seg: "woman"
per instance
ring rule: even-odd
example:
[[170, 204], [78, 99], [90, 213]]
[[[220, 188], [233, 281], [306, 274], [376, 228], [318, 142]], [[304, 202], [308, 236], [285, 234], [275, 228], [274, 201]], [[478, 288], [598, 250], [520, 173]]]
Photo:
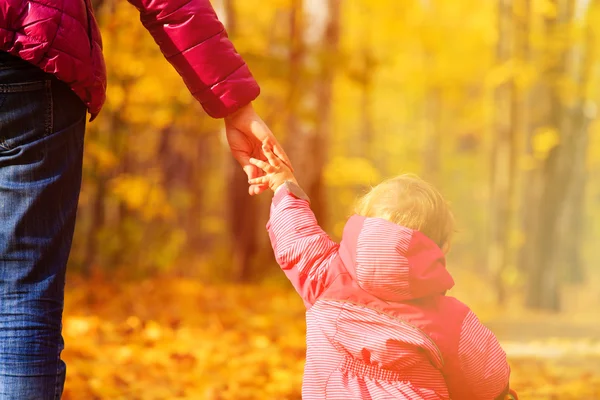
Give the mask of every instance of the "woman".
[[[63, 346], [61, 334], [65, 272], [72, 239], [81, 180], [84, 129], [87, 111], [94, 120], [105, 100], [106, 76], [100, 33], [88, 0], [9, 0], [0, 5], [0, 400], [60, 399], [63, 389], [66, 367], [60, 356]], [[251, 179], [259, 173], [248, 161], [250, 157], [260, 156], [261, 141], [267, 137], [285, 157], [272, 134], [250, 104], [259, 95], [259, 88], [243, 60], [236, 52], [208, 0], [129, 0], [140, 12], [142, 22], [152, 35], [165, 56], [181, 75], [192, 94], [212, 117], [224, 118], [228, 140], [233, 154]], [[251, 195], [261, 192], [266, 187], [255, 185], [249, 188]]]

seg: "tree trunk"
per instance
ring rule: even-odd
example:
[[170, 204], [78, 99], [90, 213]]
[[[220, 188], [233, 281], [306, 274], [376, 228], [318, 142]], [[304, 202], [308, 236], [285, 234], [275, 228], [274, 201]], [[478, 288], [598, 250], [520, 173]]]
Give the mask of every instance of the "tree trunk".
[[[235, 160], [230, 159], [226, 178], [227, 186], [227, 200], [229, 240], [232, 246], [232, 279], [237, 282], [248, 281], [251, 277], [252, 259], [256, 250], [257, 206], [256, 198], [249, 195], [248, 190], [247, 176]], [[235, 40], [237, 24], [234, 0], [224, 0], [225, 16], [225, 24], [230, 37]]]
[[[108, 194], [108, 183], [112, 174], [111, 172], [102, 172], [97, 168], [95, 168], [96, 174], [96, 188], [91, 204], [89, 220], [90, 221], [86, 235], [86, 242], [83, 266], [83, 271], [84, 275], [89, 275], [93, 268], [100, 258], [98, 253], [99, 247], [99, 233], [108, 225], [109, 217], [107, 214], [107, 204], [106, 200], [110, 197]], [[106, 145], [109, 151], [114, 154], [118, 154], [116, 143], [118, 133], [119, 119], [116, 114], [112, 113], [108, 117], [106, 132], [102, 132], [104, 137], [102, 139], [106, 140]], [[119, 227], [114, 227], [115, 231], [119, 231]], [[100, 137], [95, 140], [101, 141]]]
[[[86, 242], [83, 259], [82, 272], [84, 276], [90, 276], [97, 258], [98, 240], [98, 233], [103, 226], [105, 217], [104, 212], [104, 200], [107, 194], [106, 185], [106, 178], [102, 176], [97, 176], [96, 188], [89, 212], [89, 226], [86, 233]], [[95, 168], [96, 172], [99, 168]]]
[[[548, 69], [544, 77], [544, 82], [550, 89], [550, 112], [547, 118], [549, 126], [559, 134], [560, 142], [550, 152], [543, 164], [541, 172], [541, 200], [537, 209], [538, 223], [533, 237], [530, 270], [526, 303], [528, 307], [556, 311], [560, 310], [560, 287], [559, 262], [561, 251], [560, 221], [564, 220], [567, 203], [570, 193], [573, 189], [576, 159], [585, 155], [580, 153], [584, 148], [579, 137], [583, 132], [574, 128], [573, 110], [561, 97], [558, 84], [559, 79], [569, 72], [568, 57], [573, 48], [570, 44], [568, 48], [560, 49], [557, 60], [551, 59], [553, 67]], [[572, 22], [574, 2], [564, 1], [556, 4], [559, 11], [557, 16], [547, 18], [546, 25], [549, 40], [564, 32], [559, 31]]]
[[595, 117], [595, 112], [587, 109], [587, 102], [583, 99], [574, 112], [573, 118], [574, 144], [573, 152], [575, 156], [572, 162], [572, 172], [569, 192], [565, 201], [564, 212], [559, 232], [560, 238], [560, 256], [558, 257], [560, 270], [568, 283], [583, 283], [585, 276], [583, 263], [582, 248], [586, 226], [585, 221], [585, 195], [587, 183], [586, 156], [589, 140], [589, 134], [588, 129], [591, 122]]
[[304, 174], [307, 170], [307, 164], [309, 161], [307, 156], [308, 152], [305, 146], [307, 133], [301, 126], [300, 115], [302, 114], [300, 108], [302, 98], [305, 94], [302, 89], [307, 85], [305, 74], [304, 65], [306, 54], [306, 47], [303, 36], [304, 32], [303, 4], [302, 0], [291, 0], [289, 15], [289, 37], [288, 66], [286, 106], [285, 115], [286, 136], [285, 147], [295, 168], [297, 177], [301, 185], [304, 181]]
[[378, 168], [383, 167], [379, 164], [380, 159], [377, 155], [374, 148], [375, 138], [373, 116], [373, 104], [374, 77], [378, 65], [368, 40], [369, 32], [364, 32], [365, 42], [362, 46], [360, 65], [359, 69], [352, 73], [352, 77], [360, 86], [360, 131], [358, 139], [354, 141], [350, 140], [351, 147], [349, 152], [360, 157], [364, 157], [370, 161]]
[[[530, 235], [537, 223], [537, 214], [531, 210], [532, 205], [538, 203], [540, 196], [539, 181], [536, 177], [536, 171], [530, 167], [521, 172], [521, 180], [520, 185], [521, 191], [518, 218], [518, 226], [523, 239], [518, 247], [515, 261], [517, 270], [522, 273], [527, 273], [528, 269], [531, 264], [529, 247], [531, 246]], [[517, 85], [515, 95], [519, 98], [514, 103], [513, 112], [519, 115], [514, 119], [518, 120], [518, 131], [523, 140], [523, 147], [522, 154], [528, 159], [533, 160], [533, 151], [532, 144], [534, 128], [540, 119], [536, 117], [541, 107], [536, 107], [533, 111], [530, 106], [535, 103], [530, 99], [539, 98], [540, 88], [538, 84], [532, 84], [528, 87]], [[531, 27], [531, 5], [529, 0], [518, 0], [518, 11], [515, 16], [517, 60], [522, 67], [531, 67], [539, 57], [539, 52], [533, 52], [529, 39]]]
[[227, 181], [229, 186], [228, 191], [228, 217], [229, 237], [233, 247], [232, 260], [232, 277], [234, 281], [241, 282], [246, 282], [251, 279], [252, 263], [252, 258], [256, 251], [256, 230], [258, 225], [257, 216], [256, 198], [248, 195], [247, 188], [247, 177], [239, 165], [231, 163]]
[[[586, 90], [590, 81], [596, 54], [596, 40], [589, 27], [585, 39], [580, 45], [576, 45], [570, 52], [568, 59], [568, 74], [578, 87], [578, 99], [573, 105], [569, 114], [571, 121], [570, 128], [574, 137], [574, 158], [572, 164], [573, 171], [570, 185], [571, 189], [567, 195], [564, 214], [561, 221], [560, 236], [561, 247], [559, 261], [563, 275], [568, 283], [582, 283], [585, 275], [581, 251], [585, 230], [585, 195], [587, 179], [586, 157], [589, 140], [589, 134], [588, 129], [591, 122], [595, 117], [595, 107], [591, 107]], [[588, 3], [587, 8], [579, 10], [580, 15], [574, 18], [585, 18], [590, 4]]]
[[[503, 304], [506, 299], [504, 276], [510, 260], [510, 248], [509, 244], [510, 224], [512, 217], [512, 201], [514, 189], [515, 161], [515, 131], [514, 116], [512, 112], [513, 96], [513, 88], [510, 81], [502, 83], [497, 89], [495, 97], [496, 107], [495, 135], [493, 140], [491, 174], [491, 203], [490, 244], [488, 264], [495, 283], [498, 303]], [[501, 0], [499, 4], [498, 17], [499, 40], [497, 50], [497, 60], [499, 65], [504, 65], [512, 60], [511, 50], [513, 38], [512, 27], [513, 12], [512, 7], [512, 0]]]
[[359, 128], [360, 128], [356, 136], [350, 136], [346, 142], [345, 151], [349, 156], [366, 158], [378, 169], [383, 168], [381, 158], [377, 155], [374, 147], [375, 143], [375, 137], [373, 115], [373, 104], [374, 82], [379, 64], [373, 51], [372, 40], [372, 18], [367, 6], [362, 10], [363, 14], [363, 24], [361, 24], [361, 44], [356, 63], [348, 69], [348, 77], [360, 87], [359, 108], [360, 119]]
[[[290, 67], [288, 101], [288, 114], [286, 124], [288, 135], [286, 146], [294, 165], [299, 182], [311, 199], [311, 208], [322, 225], [326, 225], [326, 196], [323, 178], [323, 172], [327, 159], [328, 138], [330, 129], [333, 82], [337, 66], [339, 38], [340, 8], [341, 0], [327, 0], [327, 19], [324, 26], [312, 26], [317, 31], [324, 31], [321, 38], [310, 46], [318, 49], [317, 54], [308, 53], [303, 28], [303, 14], [312, 11], [322, 12], [322, 4], [315, 4], [318, 10], [302, 9], [302, 1], [292, 0], [292, 7], [290, 17], [290, 38], [291, 48], [289, 58]], [[314, 58], [318, 69], [311, 77], [308, 65], [309, 58]]]
[[425, 142], [423, 154], [423, 177], [436, 186], [441, 186], [442, 182], [440, 178], [442, 153], [442, 135], [441, 130], [442, 108], [442, 98], [441, 89], [433, 87], [428, 90], [424, 106], [424, 120], [426, 124], [425, 129]]
[[[132, 214], [125, 201], [120, 200], [115, 204], [110, 200], [105, 202], [106, 210], [106, 225], [110, 227], [113, 236], [118, 237], [119, 248], [111, 253], [104, 261], [109, 265], [117, 266], [124, 262], [132, 262], [138, 266], [139, 252], [131, 253], [130, 249], [132, 249], [131, 238], [127, 231], [125, 222]], [[111, 116], [110, 131], [107, 137], [109, 150], [114, 154], [118, 156], [120, 161], [116, 170], [112, 171], [110, 175], [106, 177], [107, 181], [119, 175], [124, 176], [134, 172], [134, 164], [132, 159], [132, 155], [129, 150], [129, 144], [131, 137], [125, 133], [127, 124], [123, 119], [121, 113], [113, 113]], [[132, 92], [131, 88], [134, 83], [134, 79], [128, 78], [120, 82], [125, 94], [123, 100], [125, 106], [129, 104]]]
[[340, 33], [340, 26], [341, 0], [328, 0], [327, 4], [328, 10], [328, 17], [324, 34], [322, 51], [320, 55], [321, 64], [319, 76], [317, 80], [315, 89], [316, 97], [316, 119], [314, 134], [310, 139], [309, 152], [312, 156], [312, 177], [306, 186], [307, 192], [311, 199], [311, 207], [322, 226], [326, 226], [327, 222], [326, 195], [323, 177], [323, 172], [327, 159], [327, 151], [329, 144], [329, 132], [331, 128], [331, 112], [333, 85], [337, 64]]

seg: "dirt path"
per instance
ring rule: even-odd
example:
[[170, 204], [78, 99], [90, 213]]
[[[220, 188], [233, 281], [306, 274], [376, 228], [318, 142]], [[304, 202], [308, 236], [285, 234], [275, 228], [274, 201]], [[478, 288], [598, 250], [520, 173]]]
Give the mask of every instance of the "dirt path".
[[522, 341], [526, 342], [534, 340], [547, 339], [587, 339], [600, 341], [600, 314], [597, 321], [585, 323], [566, 323], [560, 320], [545, 319], [541, 320], [505, 320], [489, 321], [485, 323], [501, 340], [514, 341]]

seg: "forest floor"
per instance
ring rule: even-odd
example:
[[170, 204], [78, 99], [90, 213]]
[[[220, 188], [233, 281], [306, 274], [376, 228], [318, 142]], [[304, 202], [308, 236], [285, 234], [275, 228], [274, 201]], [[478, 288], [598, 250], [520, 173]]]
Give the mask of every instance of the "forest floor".
[[[132, 283], [118, 283], [96, 278], [88, 280], [70, 276], [67, 287], [64, 327], [66, 346], [63, 354], [68, 366], [68, 376], [64, 398], [68, 400], [91, 399], [132, 400], [195, 399], [204, 400], [229, 399], [242, 400], [299, 399], [305, 352], [305, 326], [303, 305], [295, 293], [278, 285], [249, 286], [233, 285], [204, 285], [192, 280], [161, 278]], [[545, 315], [523, 311], [492, 311], [483, 304], [480, 309], [483, 321], [497, 334], [509, 356], [512, 372], [511, 384], [525, 400], [563, 399], [591, 400], [600, 399], [600, 321], [583, 314], [576, 317], [571, 313]]]

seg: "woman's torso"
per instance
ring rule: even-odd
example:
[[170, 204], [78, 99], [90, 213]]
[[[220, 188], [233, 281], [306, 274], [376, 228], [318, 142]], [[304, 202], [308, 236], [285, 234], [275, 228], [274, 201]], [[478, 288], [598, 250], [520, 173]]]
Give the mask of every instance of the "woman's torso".
[[106, 75], [100, 33], [88, 0], [38, 0], [34, 1], [24, 0], [20, 2], [11, 2], [8, 7], [0, 7], [0, 50], [9, 53], [35, 65], [44, 71], [54, 75], [62, 81], [67, 83], [86, 105], [92, 115], [97, 114], [105, 101]]

